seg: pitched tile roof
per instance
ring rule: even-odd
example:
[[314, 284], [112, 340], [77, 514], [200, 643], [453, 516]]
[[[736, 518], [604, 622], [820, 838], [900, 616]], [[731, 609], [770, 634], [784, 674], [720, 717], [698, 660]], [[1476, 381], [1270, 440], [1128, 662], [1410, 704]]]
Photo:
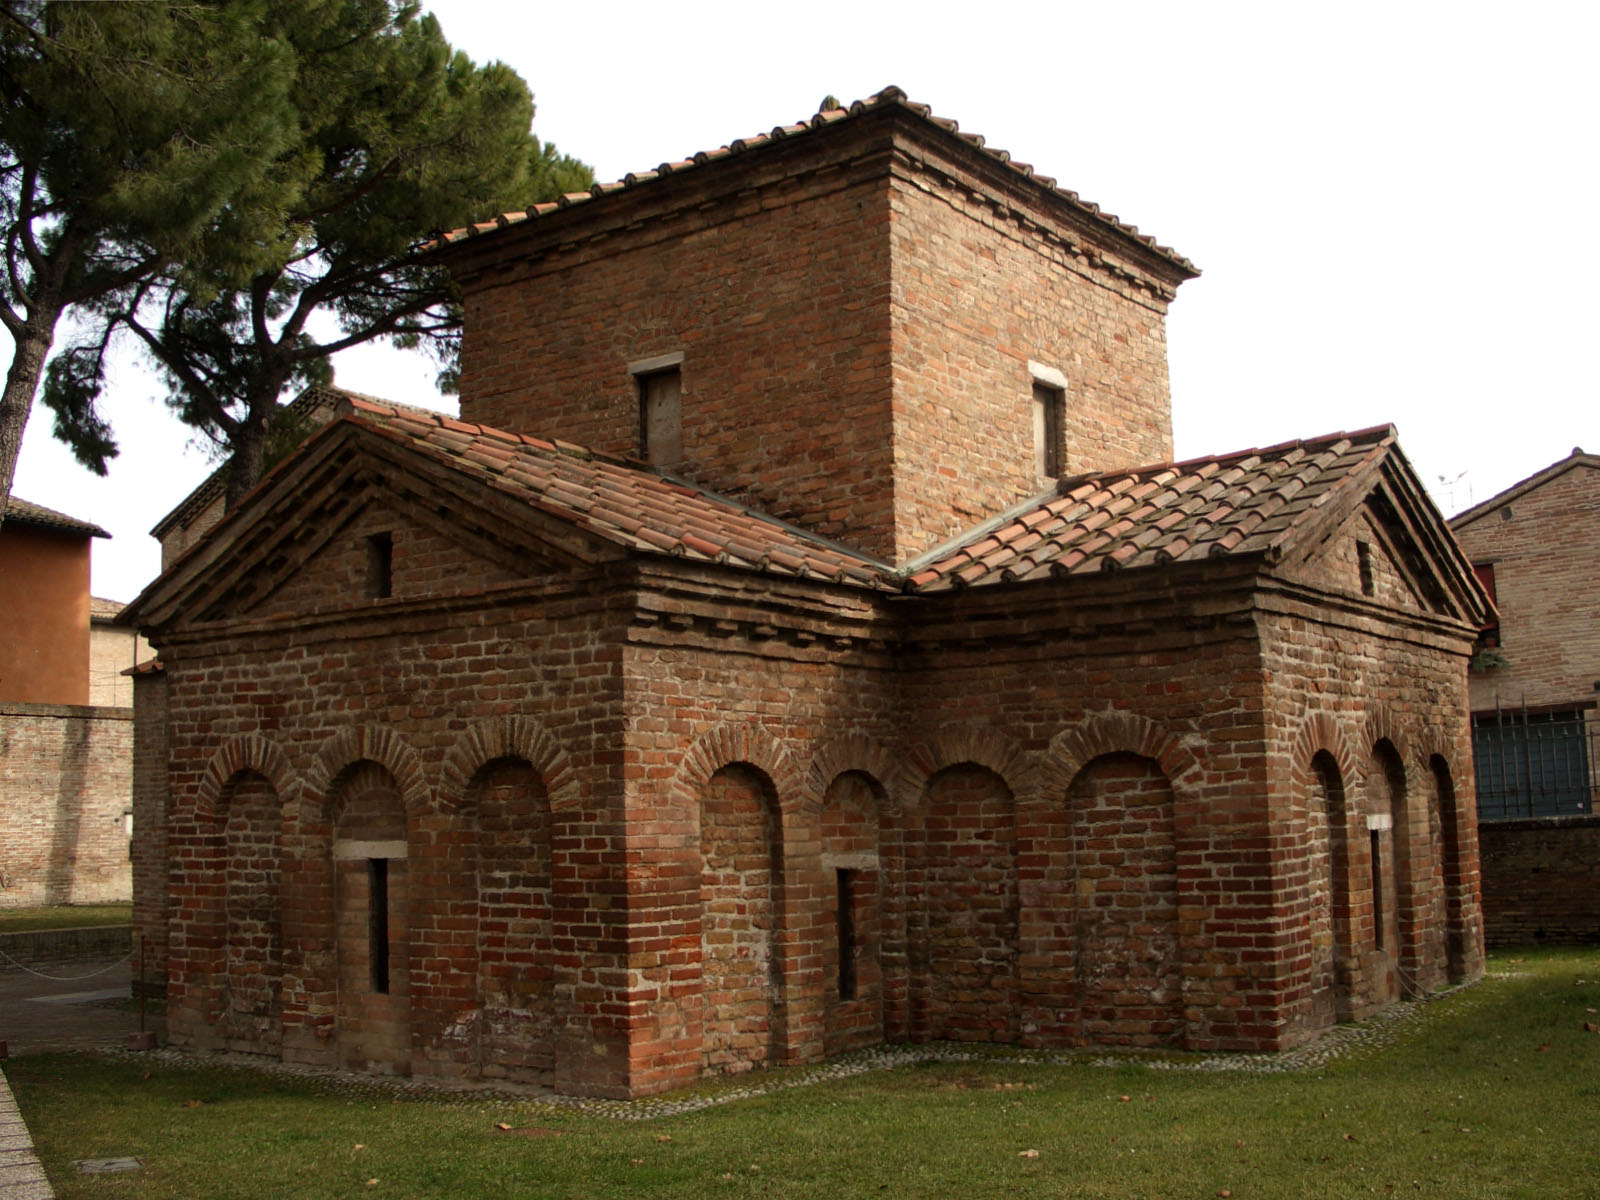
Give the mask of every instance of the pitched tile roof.
[[662, 474], [640, 462], [597, 453], [570, 443], [546, 440], [459, 421], [444, 415], [352, 398], [349, 421], [442, 461], [598, 537], [631, 550], [676, 556], [695, 561], [726, 563], [780, 575], [827, 580], [882, 590], [900, 590], [901, 582], [889, 565]]
[[956, 543], [939, 548], [908, 566], [910, 587], [923, 592], [1206, 559], [1266, 554], [1285, 544], [1302, 520], [1360, 481], [1397, 443], [1392, 425], [1208, 458], [1061, 480], [1056, 494], [1021, 506]]
[[[224, 498], [231, 461], [230, 457], [222, 463], [149, 530], [150, 535], [162, 540], [173, 528], [189, 523], [202, 512]], [[301, 391], [283, 410], [294, 414], [303, 421], [319, 426], [335, 418], [352, 398], [376, 399], [330, 384], [312, 384]], [[409, 407], [386, 401], [377, 402], [392, 407]]]
[[12, 495], [5, 509], [4, 517], [6, 525], [12, 523], [88, 536], [109, 538], [111, 535], [98, 525], [59, 512]]
[[1031, 165], [1013, 160], [1006, 150], [989, 147], [981, 135], [962, 132], [954, 120], [934, 116], [929, 106], [910, 101], [900, 88], [890, 85], [866, 100], [858, 100], [846, 107], [820, 111], [806, 121], [774, 127], [770, 132], [739, 139], [713, 150], [698, 152], [689, 158], [660, 164], [655, 170], [627, 174], [622, 180], [595, 184], [588, 192], [568, 193], [557, 200], [441, 234], [438, 243], [449, 244], [490, 233], [570, 207], [640, 186], [662, 177], [714, 163], [773, 142], [804, 135], [874, 109], [898, 105], [959, 138], [1089, 216], [1165, 258], [1183, 270], [1198, 275], [1199, 271], [1190, 260], [1090, 201], [1083, 200], [1077, 192], [1058, 187], [1054, 178], [1036, 173]]
[[348, 420], [470, 474], [566, 522], [626, 549], [887, 591], [928, 592], [1197, 560], [1267, 554], [1286, 543], [1303, 521], [1348, 490], [1368, 486], [1367, 474], [1397, 443], [1391, 425], [1214, 457], [1062, 480], [1055, 494], [1028, 503], [900, 569], [653, 470], [639, 461], [601, 454], [570, 443], [515, 434], [426, 412], [354, 398]]

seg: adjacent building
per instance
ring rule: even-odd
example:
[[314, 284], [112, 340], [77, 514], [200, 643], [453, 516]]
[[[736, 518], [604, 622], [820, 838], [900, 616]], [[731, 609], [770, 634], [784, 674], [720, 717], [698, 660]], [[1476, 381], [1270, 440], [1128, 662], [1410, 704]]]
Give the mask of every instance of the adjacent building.
[[129, 843], [131, 828], [131, 682], [113, 674], [133, 664], [135, 641], [131, 631], [102, 623], [122, 607], [89, 595], [92, 539], [109, 535], [98, 526], [13, 496], [0, 527], [0, 611], [7, 615], [8, 635], [0, 645], [0, 907], [126, 900], [131, 893]]
[[1600, 457], [1575, 449], [1570, 455], [1452, 519], [1451, 527], [1495, 601], [1498, 616], [1483, 631], [1470, 679], [1479, 815], [1485, 825], [1484, 900], [1491, 942], [1600, 940], [1600, 776]]

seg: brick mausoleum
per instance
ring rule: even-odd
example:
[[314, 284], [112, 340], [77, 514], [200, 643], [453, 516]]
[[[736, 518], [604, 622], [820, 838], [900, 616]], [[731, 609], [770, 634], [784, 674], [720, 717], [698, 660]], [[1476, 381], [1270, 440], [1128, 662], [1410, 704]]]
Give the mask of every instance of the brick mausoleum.
[[165, 667], [140, 676], [137, 703], [138, 920], [165, 963], [173, 1041], [376, 1071], [541, 1082], [575, 1093], [633, 1097], [760, 1065], [804, 1062], [887, 1039], [1274, 1050], [1483, 968], [1466, 667], [1487, 600], [1387, 427], [1173, 464], [1163, 319], [1191, 263], [889, 89], [867, 101], [445, 238], [438, 251], [466, 298], [461, 421], [355, 400], [160, 577], [133, 606]]

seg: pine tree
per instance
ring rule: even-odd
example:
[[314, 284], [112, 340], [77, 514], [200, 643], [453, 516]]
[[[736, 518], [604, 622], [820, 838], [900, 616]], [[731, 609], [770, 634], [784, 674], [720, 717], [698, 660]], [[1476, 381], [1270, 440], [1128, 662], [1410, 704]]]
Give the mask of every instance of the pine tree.
[[[260, 36], [260, 20], [270, 0], [233, 0], [227, 3], [53, 3], [0, 0], [0, 226], [4, 259], [0, 280], [0, 321], [13, 339], [13, 353], [0, 402], [0, 521], [4, 515], [23, 432], [61, 316], [186, 259], [226, 203], [242, 214], [277, 208], [261, 172], [288, 141], [293, 58], [283, 43]], [[89, 413], [78, 429], [103, 455], [114, 452], [109, 430]]]
[[[420, 252], [429, 235], [592, 184], [592, 172], [531, 135], [533, 104], [526, 84], [503, 63], [478, 66], [448, 46], [434, 18], [383, 0], [284, 0], [273, 7], [272, 25], [293, 50], [297, 69], [290, 97], [297, 112], [295, 141], [280, 151], [269, 172], [276, 194], [288, 198], [270, 226], [227, 206], [212, 223], [203, 253], [186, 269], [150, 277], [104, 298], [95, 335], [52, 362], [44, 395], [79, 454], [93, 463], [101, 366], [112, 330], [131, 330], [166, 375], [171, 408], [229, 453], [228, 504], [236, 502], [262, 475], [272, 421], [284, 394], [332, 377], [329, 358], [340, 350], [376, 339], [431, 350], [450, 383], [459, 339], [460, 313], [449, 275]], [[319, 333], [317, 314], [330, 314], [338, 331]]]

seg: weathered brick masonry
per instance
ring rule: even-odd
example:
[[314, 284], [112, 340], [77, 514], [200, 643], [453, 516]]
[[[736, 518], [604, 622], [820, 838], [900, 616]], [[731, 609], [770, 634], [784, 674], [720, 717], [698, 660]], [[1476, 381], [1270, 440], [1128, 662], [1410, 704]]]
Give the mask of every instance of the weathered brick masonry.
[[1481, 833], [1486, 943], [1491, 946], [1600, 942], [1600, 816], [1583, 816], [1486, 823]]
[[[362, 1069], [532, 1081], [596, 1095], [649, 1095], [715, 1073], [804, 1061], [889, 1038], [1271, 1050], [1482, 968], [1464, 668], [1485, 601], [1387, 429], [1186, 464], [1126, 467], [1171, 456], [1162, 314], [1189, 265], [891, 93], [460, 240], [446, 257], [463, 281], [469, 316], [462, 422], [363, 404], [319, 434], [135, 603], [165, 670], [140, 678], [139, 810], [164, 813], [164, 890], [141, 879], [139, 914], [165, 942], [173, 1039]], [[681, 369], [682, 460], [660, 471], [630, 459], [641, 422], [638, 365]], [[1039, 374], [1065, 388], [1062, 481], [1038, 479], [1030, 398]]]
[[126, 901], [131, 889], [129, 824], [132, 709], [66, 705], [0, 703], [0, 907]]

